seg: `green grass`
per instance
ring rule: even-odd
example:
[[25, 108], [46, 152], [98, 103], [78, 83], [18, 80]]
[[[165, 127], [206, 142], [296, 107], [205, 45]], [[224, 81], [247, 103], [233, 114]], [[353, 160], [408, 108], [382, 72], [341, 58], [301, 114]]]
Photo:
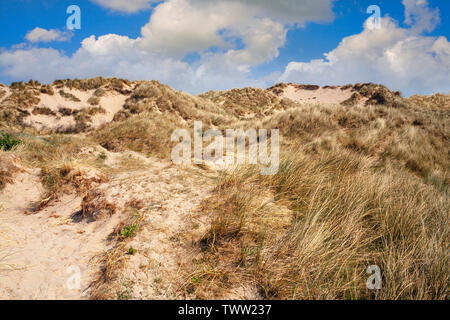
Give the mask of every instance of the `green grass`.
[[138, 228], [137, 224], [131, 224], [133, 225], [126, 226], [122, 229], [120, 233], [122, 237], [127, 238], [128, 238], [134, 235]]
[[21, 143], [21, 141], [11, 136], [10, 134], [6, 133], [0, 133], [0, 150], [8, 151], [12, 149]]

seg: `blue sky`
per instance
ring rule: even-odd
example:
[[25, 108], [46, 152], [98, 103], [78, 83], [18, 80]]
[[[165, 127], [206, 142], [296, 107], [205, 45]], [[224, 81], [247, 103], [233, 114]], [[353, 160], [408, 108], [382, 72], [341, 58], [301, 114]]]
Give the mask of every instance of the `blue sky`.
[[[235, 1], [177, 0], [86, 0], [82, 1], [48, 0], [0, 0], [0, 82], [5, 83], [33, 78], [47, 83], [59, 78], [91, 77], [97, 75], [122, 77], [132, 79], [157, 79], [178, 89], [196, 93], [208, 90], [247, 86], [267, 87], [279, 81], [324, 84], [340, 84], [371, 81], [385, 83], [393, 89], [403, 91], [406, 95], [418, 93], [450, 92], [450, 46], [448, 40], [450, 32], [450, 1], [444, 0], [335, 0], [281, 0], [277, 1], [255, 0]], [[71, 32], [66, 29], [67, 7], [74, 4], [81, 8], [81, 29]], [[380, 29], [370, 31], [365, 24], [370, 15], [365, 12], [369, 5], [379, 5], [382, 17]]]

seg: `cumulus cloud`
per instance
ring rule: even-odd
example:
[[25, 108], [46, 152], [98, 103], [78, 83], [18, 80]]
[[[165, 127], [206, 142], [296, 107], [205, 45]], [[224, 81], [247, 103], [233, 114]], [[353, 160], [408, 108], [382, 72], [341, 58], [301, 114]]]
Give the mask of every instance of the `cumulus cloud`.
[[[142, 29], [141, 36], [135, 39], [118, 35], [92, 36], [84, 40], [77, 52], [70, 56], [57, 51], [34, 48], [9, 50], [0, 54], [0, 67], [6, 75], [14, 79], [31, 78], [47, 81], [57, 78], [76, 77], [86, 77], [99, 75], [124, 77], [134, 79], [157, 79], [184, 90], [196, 92], [212, 89], [223, 89], [235, 86], [251, 85], [262, 86], [266, 84], [263, 80], [252, 79], [251, 67], [272, 60], [278, 56], [280, 47], [284, 45], [288, 28], [294, 25], [303, 25], [309, 21], [327, 21], [332, 19], [332, 0], [281, 0], [276, 3], [266, 0], [246, 0], [242, 1], [220, 0], [166, 0], [159, 3], [153, 11], [149, 21]], [[112, 1], [94, 0], [98, 3], [112, 9], [129, 12], [143, 8], [153, 1]], [[199, 60], [189, 64], [182, 60], [190, 52], [198, 52]], [[48, 63], [42, 63], [38, 66], [27, 61], [35, 61], [38, 56]]]
[[[240, 53], [241, 58], [246, 55], [250, 57], [255, 53], [255, 62], [257, 65], [264, 54], [268, 60], [277, 56], [277, 49], [285, 43], [286, 30], [285, 25], [290, 24], [303, 25], [309, 21], [327, 21], [333, 18], [331, 0], [304, 0], [300, 1], [284, 0], [275, 1], [267, 0], [246, 0], [242, 1], [222, 0], [168, 0], [156, 7], [149, 22], [142, 29], [142, 46], [147, 49], [179, 57], [193, 51], [201, 51], [214, 46], [222, 47], [231, 46], [231, 41], [237, 38], [241, 39], [250, 50]], [[260, 52], [265, 51], [269, 53]]]
[[83, 40], [81, 48], [72, 56], [68, 56], [57, 50], [50, 48], [17, 49], [13, 51], [6, 51], [0, 54], [0, 67], [3, 73], [16, 79], [36, 79], [42, 82], [51, 82], [56, 79], [93, 77], [101, 75], [108, 77], [118, 77], [141, 80], [155, 79], [181, 90], [197, 93], [214, 88], [221, 88], [225, 87], [251, 85], [259, 86], [264, 84], [258, 81], [248, 78], [247, 74], [225, 66], [216, 67], [213, 56], [205, 57], [204, 61], [200, 64], [192, 66], [185, 62], [141, 49], [139, 45], [139, 40], [113, 34], [98, 37], [92, 36]]
[[[325, 58], [304, 62], [290, 62], [280, 75], [271, 75], [255, 79], [251, 68], [275, 59], [279, 54], [279, 49], [285, 44], [287, 31], [295, 26], [303, 26], [309, 21], [329, 21], [332, 17], [332, 0], [240, 0], [167, 0], [159, 3], [153, 11], [149, 21], [141, 30], [141, 36], [135, 39], [115, 34], [89, 37], [83, 40], [79, 49], [72, 56], [56, 50], [28, 47], [14, 47], [0, 53], [0, 72], [15, 80], [34, 78], [47, 83], [59, 78], [80, 78], [98, 76], [114, 76], [132, 79], [157, 79], [178, 89], [196, 93], [212, 89], [225, 89], [244, 86], [266, 87], [276, 81], [325, 84], [342, 84], [360, 82], [376, 82], [383, 83], [396, 90], [401, 90], [406, 94], [415, 93], [448, 92], [450, 87], [448, 76], [450, 72], [450, 44], [445, 37], [424, 36], [422, 32], [431, 30], [439, 21], [437, 11], [429, 8], [426, 0], [404, 0], [407, 29], [399, 27], [396, 21], [389, 18], [381, 18], [381, 29], [372, 30], [366, 24], [362, 32], [343, 39], [337, 48], [325, 54]], [[107, 1], [111, 7], [128, 3], [130, 12], [153, 1]], [[186, 62], [185, 56], [194, 51], [197, 57]]]
[[146, 9], [150, 8], [151, 3], [159, 1], [157, 0], [90, 0], [93, 2], [105, 8], [115, 11], [123, 12], [128, 13], [134, 13]]
[[425, 31], [436, 25], [437, 18], [434, 11], [424, 6], [428, 3], [423, 0], [405, 0], [405, 17], [415, 16], [410, 28], [402, 28], [393, 20], [389, 18], [381, 18], [381, 29], [372, 29], [367, 27], [367, 20], [363, 32], [343, 39], [337, 48], [325, 54], [325, 59], [319, 59], [308, 62], [293, 62], [289, 63], [279, 81], [318, 83], [322, 85], [331, 84], [342, 84], [360, 82], [375, 82], [382, 83], [393, 89], [402, 91], [406, 95], [417, 93], [433, 93], [439, 91], [447, 94], [450, 89], [450, 42], [444, 37], [435, 37], [419, 35], [417, 31]]
[[36, 28], [28, 32], [25, 37], [28, 41], [35, 43], [40, 42], [49, 43], [47, 42], [58, 41], [68, 41], [74, 35], [70, 32], [65, 32], [54, 29], [47, 30], [39, 27], [36, 27]]
[[402, 2], [405, 7], [405, 23], [413, 28], [411, 31], [418, 33], [422, 33], [424, 30], [429, 32], [435, 29], [435, 28], [440, 22], [440, 16], [438, 8], [432, 9], [430, 8], [427, 0], [403, 0]]

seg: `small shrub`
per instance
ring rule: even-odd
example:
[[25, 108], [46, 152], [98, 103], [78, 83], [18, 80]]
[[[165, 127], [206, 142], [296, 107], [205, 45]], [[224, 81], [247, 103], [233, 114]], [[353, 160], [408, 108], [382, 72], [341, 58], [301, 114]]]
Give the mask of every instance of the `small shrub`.
[[97, 89], [94, 93], [94, 96], [99, 97], [101, 97], [105, 95], [106, 93], [106, 91], [102, 88]]
[[77, 112], [76, 111], [72, 109], [64, 107], [61, 107], [58, 109], [59, 113], [60, 113], [64, 116], [70, 116]]
[[134, 235], [137, 230], [138, 227], [137, 224], [134, 224], [126, 226], [121, 230], [120, 235], [125, 238], [128, 238]]
[[128, 250], [128, 254], [130, 255], [134, 255], [136, 253], [136, 249], [134, 249], [131, 245], [130, 248]]
[[45, 85], [41, 87], [40, 90], [41, 93], [46, 94], [53, 96], [54, 95], [54, 91], [52, 86], [48, 85]]
[[98, 105], [100, 102], [100, 98], [96, 96], [91, 96], [93, 97], [90, 97], [87, 101], [89, 104], [95, 106], [93, 105]]
[[10, 86], [11, 89], [24, 90], [26, 87], [26, 83], [22, 81], [20, 82], [12, 82]]
[[48, 115], [55, 116], [56, 114], [56, 113], [47, 107], [37, 107], [32, 111], [33, 115]]
[[65, 92], [64, 90], [60, 90], [59, 93], [64, 99], [75, 102], [80, 102], [81, 100], [72, 94], [70, 93]]
[[143, 83], [139, 85], [138, 85], [135, 90], [133, 96], [138, 99], [157, 97], [161, 95], [161, 91], [156, 84], [152, 83]]
[[10, 134], [6, 133], [0, 133], [0, 150], [4, 150], [6, 151], [10, 150], [21, 143], [21, 141], [12, 137]]

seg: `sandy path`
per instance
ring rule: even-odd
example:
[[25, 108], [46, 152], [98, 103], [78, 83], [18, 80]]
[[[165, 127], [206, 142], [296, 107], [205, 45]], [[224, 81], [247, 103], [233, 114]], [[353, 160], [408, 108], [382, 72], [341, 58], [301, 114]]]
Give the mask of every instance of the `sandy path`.
[[[107, 236], [118, 222], [119, 216], [107, 221], [90, 223], [77, 221], [70, 217], [81, 209], [81, 198], [73, 195], [66, 195], [43, 210], [35, 214], [27, 215], [23, 213], [32, 207], [41, 197], [42, 188], [37, 171], [29, 173], [23, 173], [18, 176], [15, 183], [7, 186], [3, 191], [0, 197], [3, 207], [0, 215], [2, 224], [1, 237], [7, 241], [3, 243], [3, 252], [6, 256], [1, 263], [4, 267], [0, 272], [0, 299], [78, 299], [86, 297], [86, 291], [99, 267], [90, 260], [94, 255], [108, 249]], [[67, 286], [68, 280], [79, 267], [80, 273], [80, 289], [76, 288], [76, 280]]]
[[[66, 195], [39, 212], [29, 215], [23, 214], [40, 200], [43, 190], [39, 177], [39, 170], [21, 173], [17, 176], [14, 184], [7, 185], [0, 195], [1, 210], [0, 215], [1, 224], [0, 235], [2, 246], [0, 250], [0, 299], [87, 299], [90, 295], [90, 284], [98, 278], [101, 260], [97, 258], [114, 247], [115, 243], [109, 237], [117, 226], [126, 219], [129, 213], [126, 209], [130, 200], [142, 201], [142, 211], [145, 215], [143, 226], [131, 244], [138, 252], [128, 260], [122, 279], [133, 282], [132, 296], [136, 298], [168, 298], [177, 295], [170, 289], [172, 278], [166, 275], [175, 275], [179, 264], [187, 259], [186, 248], [179, 245], [180, 239], [187, 235], [186, 231], [199, 224], [193, 214], [200, 202], [207, 194], [210, 186], [204, 183], [207, 179], [202, 177], [193, 169], [181, 168], [168, 163], [148, 159], [139, 169], [130, 169], [114, 173], [108, 183], [97, 186], [94, 190], [104, 195], [104, 199], [116, 205], [119, 209], [113, 216], [91, 222], [72, 218], [81, 208], [81, 198], [74, 195]], [[80, 271], [80, 287], [76, 289], [76, 270]], [[144, 159], [136, 159], [142, 163]]]
[[192, 243], [197, 240], [196, 237], [202, 234], [209, 218], [201, 216], [198, 210], [201, 202], [210, 192], [212, 188], [212, 180], [203, 176], [198, 172], [183, 171], [176, 167], [172, 167], [160, 175], [151, 177], [143, 177], [136, 183], [152, 186], [151, 195], [146, 199], [150, 200], [145, 209], [145, 219], [141, 228], [134, 239], [127, 245], [136, 249], [136, 253], [130, 257], [123, 272], [117, 281], [120, 285], [120, 292], [128, 294], [127, 298], [136, 299], [175, 299], [181, 297], [176, 287], [183, 277], [182, 270], [184, 264], [191, 264], [193, 256], [198, 251], [198, 247], [193, 247]]

